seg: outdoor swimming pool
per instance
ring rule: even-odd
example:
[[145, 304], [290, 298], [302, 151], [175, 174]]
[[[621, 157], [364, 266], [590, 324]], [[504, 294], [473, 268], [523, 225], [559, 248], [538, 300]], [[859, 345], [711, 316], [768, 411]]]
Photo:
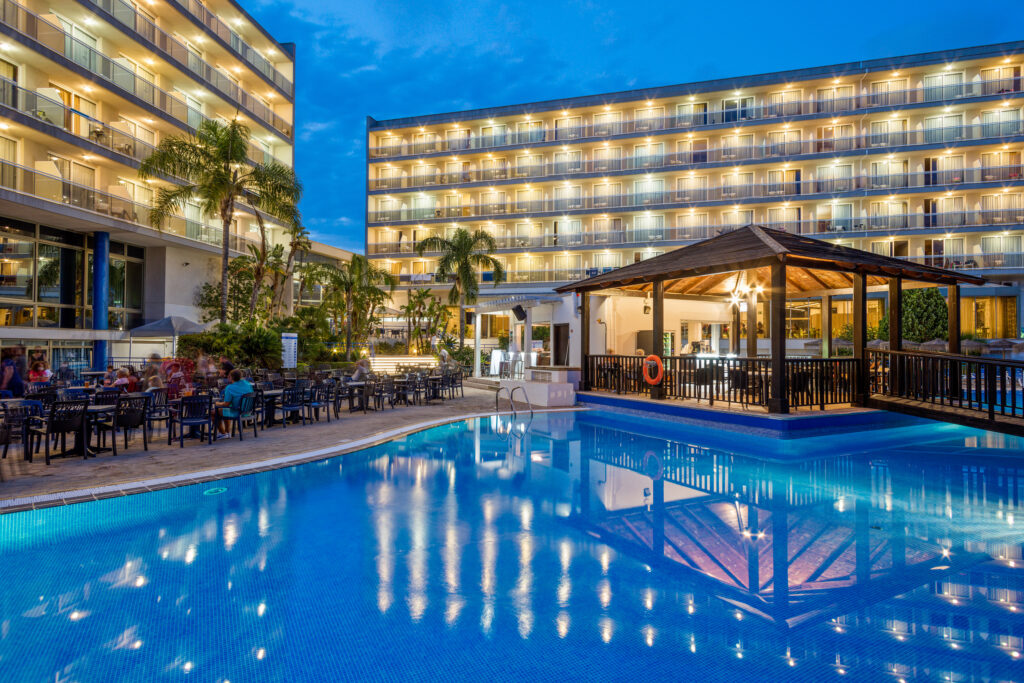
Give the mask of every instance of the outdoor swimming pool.
[[784, 441], [696, 429], [608, 412], [538, 414], [532, 421], [495, 418], [446, 425], [344, 457], [205, 485], [0, 516], [0, 681], [296, 681], [449, 679], [454, 680], [913, 680], [996, 681], [1024, 679], [1024, 582], [1021, 504], [1024, 444], [1016, 438], [934, 423], [913, 427]]

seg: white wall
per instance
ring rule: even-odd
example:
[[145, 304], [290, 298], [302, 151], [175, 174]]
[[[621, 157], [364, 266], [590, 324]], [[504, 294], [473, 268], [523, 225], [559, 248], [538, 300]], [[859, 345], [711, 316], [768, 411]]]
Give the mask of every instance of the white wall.
[[200, 314], [194, 303], [196, 295], [205, 282], [220, 282], [219, 259], [204, 251], [175, 246], [146, 248], [145, 278], [144, 317], [147, 323], [174, 314], [199, 322]]
[[[632, 355], [636, 350], [636, 331], [652, 329], [653, 321], [652, 313], [644, 314], [643, 307], [648, 301], [641, 297], [608, 297], [600, 316], [608, 325], [608, 346], [601, 349], [593, 344], [598, 338], [592, 338], [592, 348], [596, 354], [611, 348], [615, 354]], [[700, 337], [700, 323], [730, 323], [731, 315], [728, 304], [720, 302], [665, 299], [664, 331], [676, 333], [674, 353], [679, 353], [688, 340], [680, 338], [680, 322], [689, 322], [689, 331], [694, 340]]]

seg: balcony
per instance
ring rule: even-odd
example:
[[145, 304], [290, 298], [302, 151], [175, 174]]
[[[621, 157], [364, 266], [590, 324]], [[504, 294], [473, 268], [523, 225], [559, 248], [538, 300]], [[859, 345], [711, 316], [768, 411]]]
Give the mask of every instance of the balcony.
[[[520, 270], [506, 271], [503, 284], [544, 283], [557, 283], [574, 281], [582, 279], [587, 275], [584, 268], [553, 268], [538, 270]], [[399, 285], [413, 285], [418, 286], [435, 284], [440, 285], [451, 285], [451, 278], [443, 279], [437, 277], [436, 273], [422, 273], [398, 275]], [[478, 283], [494, 285], [493, 271], [485, 271], [478, 274]]]
[[989, 254], [981, 253], [932, 255], [901, 257], [907, 260], [916, 263], [953, 270], [999, 270], [1003, 269], [1019, 271], [1024, 268], [1024, 253], [1010, 253]]
[[1024, 121], [980, 124], [887, 134], [868, 134], [850, 137], [775, 143], [766, 141], [758, 145], [714, 147], [699, 151], [659, 155], [628, 156], [617, 159], [586, 160], [572, 163], [559, 162], [508, 167], [500, 170], [470, 170], [451, 173], [414, 174], [402, 177], [370, 179], [370, 190], [412, 190], [435, 186], [447, 186], [514, 179], [535, 180], [605, 173], [676, 170], [692, 166], [715, 163], [759, 162], [864, 150], [896, 152], [902, 147], [972, 141], [996, 141], [1024, 134]]
[[807, 115], [860, 113], [864, 110], [933, 103], [954, 102], [969, 98], [1004, 95], [1015, 96], [1022, 92], [1021, 80], [1012, 78], [964, 83], [959, 85], [930, 87], [883, 93], [869, 93], [827, 100], [808, 100], [695, 113], [609, 123], [587, 124], [569, 129], [560, 127], [524, 132], [508, 132], [500, 135], [472, 137], [458, 140], [458, 147], [450, 147], [446, 141], [439, 138], [430, 142], [370, 147], [369, 156], [376, 159], [459, 151], [492, 149], [502, 147], [568, 140], [598, 139], [616, 135], [649, 135], [653, 133], [685, 131], [707, 126], [770, 121], [775, 119]]
[[[520, 202], [499, 201], [444, 208], [437, 207], [395, 208], [370, 211], [367, 219], [372, 223], [387, 223], [407, 221], [439, 221], [458, 217], [484, 219], [504, 217], [510, 213], [524, 215], [590, 210], [596, 211], [649, 209], [655, 207], [668, 209], [686, 207], [698, 202], [727, 203], [743, 200], [767, 200], [833, 197], [846, 192], [884, 192], [955, 187], [969, 184], [999, 182], [996, 178], [1003, 177], [1013, 179], [1003, 182], [1020, 182], [1023, 167], [1018, 165], [1000, 167], [974, 168], [958, 170], [864, 175], [829, 181], [807, 180], [778, 183], [754, 183], [612, 195], [584, 196], [575, 201], [580, 205], [570, 210], [563, 206], [565, 200], [549, 199]], [[837, 191], [837, 187], [850, 188]]]
[[243, 90], [224, 74], [192, 52], [182, 43], [144, 16], [136, 12], [132, 6], [120, 0], [85, 0], [97, 6], [127, 28], [157, 47], [162, 53], [199, 78], [212, 88], [218, 90], [234, 102], [239, 104], [254, 116], [288, 137], [291, 137], [292, 126], [267, 106], [247, 92]]
[[201, 23], [212, 31], [219, 39], [251, 66], [268, 79], [289, 96], [294, 94], [293, 83], [282, 74], [264, 57], [247, 43], [198, 0], [169, 0], [170, 3], [194, 17]]

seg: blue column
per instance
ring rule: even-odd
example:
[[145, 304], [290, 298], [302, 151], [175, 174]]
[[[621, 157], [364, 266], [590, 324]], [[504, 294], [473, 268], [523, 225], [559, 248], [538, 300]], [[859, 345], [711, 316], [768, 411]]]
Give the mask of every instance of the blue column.
[[[109, 284], [109, 259], [110, 237], [108, 232], [94, 232], [93, 264], [91, 280], [92, 286], [93, 329], [99, 331], [108, 329]], [[93, 371], [105, 371], [108, 360], [108, 343], [106, 339], [95, 339], [93, 350]]]

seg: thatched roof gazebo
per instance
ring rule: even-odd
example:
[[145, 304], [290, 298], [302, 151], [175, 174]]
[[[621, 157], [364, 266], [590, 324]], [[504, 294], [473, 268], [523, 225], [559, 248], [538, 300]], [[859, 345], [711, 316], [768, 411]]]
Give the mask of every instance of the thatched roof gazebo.
[[[829, 243], [821, 240], [757, 226], [750, 225], [673, 251], [556, 289], [560, 292], [582, 294], [582, 319], [583, 387], [588, 387], [586, 358], [589, 354], [589, 294], [606, 290], [649, 293], [653, 300], [653, 339], [663, 338], [665, 298], [727, 298], [733, 305], [734, 330], [740, 328], [740, 301], [747, 300], [747, 357], [756, 357], [756, 304], [758, 297], [770, 302], [771, 373], [767, 404], [771, 412], [789, 412], [785, 370], [786, 298], [822, 297], [824, 310], [831, 310], [831, 296], [853, 292], [854, 356], [864, 365], [867, 325], [866, 305], [868, 288], [889, 288], [889, 320], [901, 319], [902, 290], [906, 286], [948, 286], [950, 339], [959, 340], [959, 285], [985, 283], [983, 278]], [[889, 325], [889, 350], [902, 349], [901, 325]], [[830, 316], [822, 315], [822, 339], [832, 339]], [[740, 355], [739, 334], [731, 334], [731, 352]], [[863, 398], [867, 383], [865, 365], [857, 390]], [[651, 398], [661, 398], [663, 389], [652, 386]]]

